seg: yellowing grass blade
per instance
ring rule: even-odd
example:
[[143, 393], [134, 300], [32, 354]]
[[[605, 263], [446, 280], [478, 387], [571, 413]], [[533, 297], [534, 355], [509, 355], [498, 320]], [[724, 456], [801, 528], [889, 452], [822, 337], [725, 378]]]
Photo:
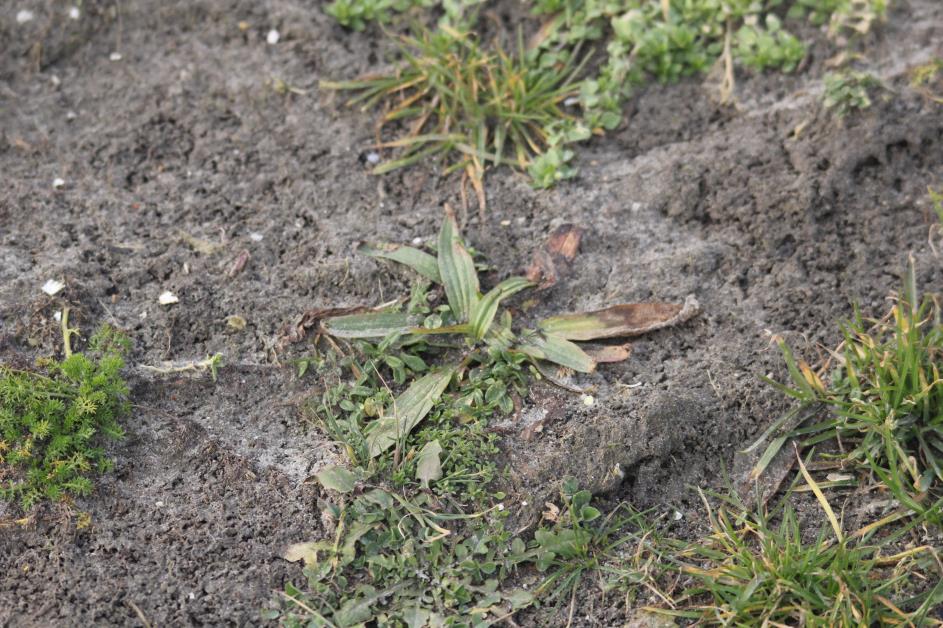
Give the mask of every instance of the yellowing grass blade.
[[796, 449], [796, 454], [801, 473], [812, 490], [823, 509], [836, 535], [837, 540], [841, 543], [845, 540], [838, 520], [835, 514], [820, 488], [809, 473], [799, 454], [798, 449]]

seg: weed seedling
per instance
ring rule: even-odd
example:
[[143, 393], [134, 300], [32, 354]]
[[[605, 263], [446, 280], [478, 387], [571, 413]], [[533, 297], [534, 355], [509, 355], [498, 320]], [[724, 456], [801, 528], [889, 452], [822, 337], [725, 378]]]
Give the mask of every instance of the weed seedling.
[[41, 371], [23, 371], [0, 365], [0, 497], [18, 500], [26, 510], [42, 499], [58, 500], [67, 494], [86, 495], [92, 491], [91, 473], [108, 471], [112, 465], [101, 446], [101, 438], [120, 439], [124, 433], [117, 420], [129, 411], [128, 388], [121, 374], [129, 344], [127, 338], [111, 327], [102, 327], [90, 340], [88, 354], [72, 353], [69, 339], [76, 331], [68, 328], [67, 317], [62, 315], [66, 357], [61, 361], [44, 361]]
[[830, 73], [825, 75], [824, 82], [823, 104], [826, 109], [833, 111], [839, 118], [843, 118], [855, 111], [867, 109], [872, 105], [870, 94], [874, 88], [881, 87], [882, 83], [875, 77], [867, 73], [852, 71]]
[[[597, 571], [624, 542], [615, 538], [615, 528], [624, 518], [610, 519], [597, 528], [598, 511], [589, 505], [589, 493], [565, 486], [563, 514], [553, 527], [539, 530], [529, 548], [504, 530], [505, 496], [491, 487], [498, 474], [496, 437], [488, 423], [518, 407], [531, 378], [540, 378], [550, 365], [584, 373], [594, 370], [597, 361], [575, 342], [635, 334], [683, 321], [697, 310], [694, 304], [626, 304], [595, 312], [549, 317], [530, 329], [515, 329], [510, 311], [500, 308], [506, 299], [534, 285], [525, 278], [511, 276], [483, 294], [472, 255], [463, 243], [453, 213], [446, 212], [434, 256], [416, 248], [386, 244], [361, 247], [364, 254], [405, 264], [422, 277], [404, 309], [389, 308], [344, 315], [323, 314], [318, 330], [330, 350], [303, 363], [318, 370], [328, 387], [310, 404], [309, 413], [345, 453], [349, 464], [325, 467], [316, 475], [320, 484], [340, 498], [325, 503], [324, 516], [334, 529], [334, 538], [294, 545], [285, 557], [306, 563], [307, 590], [287, 587], [283, 608], [272, 611], [289, 625], [349, 625], [373, 621], [385, 625], [472, 625], [492, 623], [545, 596], [551, 599], [573, 592], [587, 571]], [[546, 572], [546, 581], [534, 594], [501, 586], [513, 572], [527, 568]], [[436, 294], [444, 294], [445, 303], [437, 305]]]
[[[485, 203], [481, 181], [487, 168], [505, 164], [528, 172], [535, 187], [546, 187], [576, 175], [570, 145], [616, 128], [622, 120], [622, 105], [635, 87], [654, 81], [669, 82], [706, 71], [720, 63], [723, 67], [722, 102], [732, 98], [736, 63], [758, 71], [794, 71], [805, 56], [805, 45], [780, 21], [782, 0], [721, 2], [717, 0], [533, 0], [528, 3], [537, 22], [526, 46], [519, 34], [513, 53], [505, 51], [501, 35], [484, 44], [474, 33], [484, 27], [480, 0], [335, 0], [326, 9], [344, 25], [359, 30], [368, 22], [387, 23], [396, 13], [422, 7], [433, 8], [443, 17], [434, 31], [419, 27], [417, 36], [400, 39], [400, 59], [393, 72], [352, 81], [320, 83], [322, 87], [358, 92], [352, 101], [367, 109], [383, 104], [380, 127], [397, 125], [397, 139], [379, 141], [379, 147], [393, 150], [390, 160], [375, 167], [374, 173], [387, 172], [434, 156], [448, 159], [445, 172], [462, 171], [475, 187], [481, 210]], [[831, 33], [867, 33], [884, 12], [886, 0], [796, 0], [790, 3], [789, 20], [807, 18], [820, 25], [830, 21]], [[844, 95], [858, 105], [863, 103], [860, 91]]]

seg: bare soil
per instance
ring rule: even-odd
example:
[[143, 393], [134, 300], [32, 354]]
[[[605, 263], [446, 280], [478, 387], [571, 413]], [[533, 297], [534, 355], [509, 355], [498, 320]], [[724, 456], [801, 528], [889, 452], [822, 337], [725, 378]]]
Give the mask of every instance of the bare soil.
[[[23, 526], [17, 508], [0, 504], [0, 626], [260, 624], [259, 611], [288, 580], [302, 581], [299, 567], [278, 558], [285, 545], [321, 535], [316, 486], [305, 480], [337, 456], [335, 447], [300, 419], [297, 403], [318, 386], [314, 377], [296, 378], [292, 361], [306, 351], [304, 343], [276, 353], [277, 330], [311, 307], [376, 304], [402, 292], [409, 276], [353, 254], [358, 241], [409, 241], [435, 234], [444, 202], [460, 205], [456, 180], [439, 178], [433, 165], [374, 178], [363, 161], [374, 134], [370, 119], [317, 89], [317, 78], [348, 78], [383, 64], [379, 33], [352, 34], [336, 26], [315, 4], [298, 0], [84, 1], [77, 21], [61, 1], [1, 0], [0, 25], [0, 360], [18, 363], [61, 351], [55, 312], [69, 305], [83, 331], [107, 320], [128, 331], [135, 343], [130, 374], [134, 407], [125, 441], [110, 447], [117, 466], [87, 499], [36, 509]], [[705, 518], [691, 486], [721, 486], [724, 468], [735, 478], [750, 462], [736, 454], [785, 409], [787, 403], [757, 377], [783, 371], [770, 334], [780, 334], [812, 359], [818, 344], [833, 345], [854, 301], [866, 312], [882, 314], [912, 252], [925, 290], [943, 290], [943, 264], [928, 244], [927, 185], [943, 185], [943, 108], [908, 89], [906, 70], [943, 53], [943, 6], [934, 0], [902, 0], [864, 45], [870, 64], [890, 89], [869, 109], [839, 122], [819, 106], [823, 65], [834, 49], [822, 39], [798, 76], [739, 77], [736, 108], [712, 103], [699, 80], [649, 88], [632, 100], [622, 129], [581, 149], [579, 178], [552, 191], [533, 191], [523, 175], [500, 169], [488, 175], [489, 209], [484, 221], [467, 212], [466, 237], [498, 269], [491, 281], [524, 268], [551, 230], [566, 222], [586, 229], [581, 250], [567, 276], [541, 296], [535, 315], [628, 301], [699, 299], [703, 314], [682, 326], [636, 340], [631, 358], [582, 381], [594, 389], [594, 406], [559, 390], [538, 388], [523, 413], [544, 419], [544, 429], [529, 439], [513, 428], [502, 443], [513, 491], [508, 501], [526, 521], [568, 474], [610, 499], [681, 514], [679, 533], [702, 531]], [[226, 357], [219, 378], [148, 374], [140, 366], [203, 358], [218, 351]], [[616, 625], [626, 619], [617, 601], [588, 600], [576, 625]], [[50, 298], [39, 289], [48, 278], [64, 281], [66, 289]], [[277, 78], [305, 94], [277, 94]], [[529, 615], [534, 624], [557, 625], [553, 615]], [[157, 304], [164, 290], [178, 295], [178, 305]], [[231, 314], [247, 319], [244, 331], [226, 325]], [[34, 20], [18, 24], [16, 13], [33, 10]], [[281, 34], [277, 45], [265, 43], [272, 28]]]

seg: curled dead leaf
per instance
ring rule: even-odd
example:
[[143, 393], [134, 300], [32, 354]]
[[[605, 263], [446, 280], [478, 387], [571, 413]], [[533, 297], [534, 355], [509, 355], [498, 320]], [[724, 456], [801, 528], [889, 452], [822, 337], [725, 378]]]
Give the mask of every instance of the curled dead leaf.
[[535, 252], [533, 261], [526, 273], [526, 279], [538, 283], [540, 289], [545, 289], [555, 284], [558, 280], [561, 273], [566, 270], [578, 252], [582, 234], [582, 229], [572, 224], [563, 224], [552, 232], [543, 248]]

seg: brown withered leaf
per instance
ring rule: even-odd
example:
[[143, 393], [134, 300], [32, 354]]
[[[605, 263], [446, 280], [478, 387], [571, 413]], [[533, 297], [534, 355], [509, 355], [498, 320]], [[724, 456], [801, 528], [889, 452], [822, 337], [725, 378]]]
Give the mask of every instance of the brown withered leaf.
[[371, 308], [363, 306], [342, 308], [316, 308], [305, 311], [294, 322], [284, 324], [279, 330], [276, 347], [283, 350], [287, 345], [299, 342], [304, 339], [307, 330], [317, 325], [322, 319], [326, 318], [370, 311]]
[[627, 360], [631, 354], [631, 345], [628, 343], [620, 345], [589, 347], [585, 347], [584, 350], [597, 364], [606, 363], [614, 363]]
[[582, 229], [572, 224], [563, 224], [552, 232], [543, 248], [536, 251], [531, 265], [526, 272], [526, 278], [531, 281], [539, 283], [538, 289], [547, 289], [558, 281], [560, 274], [568, 268], [578, 252], [582, 234]]
[[619, 337], [631, 337], [685, 322], [697, 314], [700, 306], [693, 295], [689, 295], [683, 304], [661, 303], [646, 303], [622, 304], [595, 311], [561, 315], [548, 318], [539, 323], [539, 328], [546, 333], [570, 340], [579, 341]]

